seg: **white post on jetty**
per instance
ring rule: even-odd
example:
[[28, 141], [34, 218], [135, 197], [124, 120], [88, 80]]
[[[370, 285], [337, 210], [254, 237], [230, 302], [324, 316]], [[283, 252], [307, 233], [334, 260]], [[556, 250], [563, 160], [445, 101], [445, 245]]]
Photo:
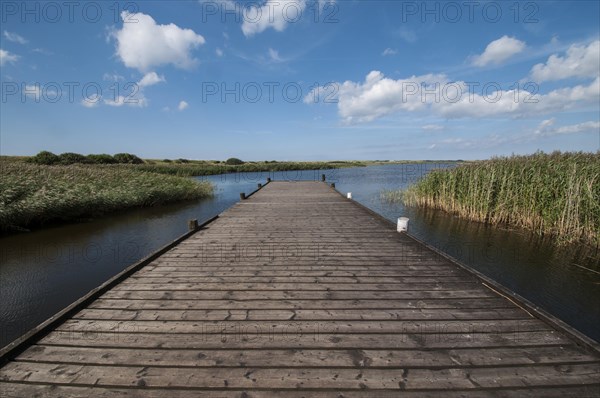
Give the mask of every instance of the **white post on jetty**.
[[349, 192], [347, 194], [347, 199], [352, 199], [352, 194], [353, 193]]
[[407, 232], [408, 230], [408, 228], [409, 218], [405, 217], [399, 217], [397, 223], [397, 232]]

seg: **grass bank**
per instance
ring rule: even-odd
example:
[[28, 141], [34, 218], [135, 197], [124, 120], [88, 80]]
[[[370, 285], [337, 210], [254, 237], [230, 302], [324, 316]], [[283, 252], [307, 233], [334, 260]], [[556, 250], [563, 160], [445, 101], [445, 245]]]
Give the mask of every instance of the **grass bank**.
[[160, 161], [146, 160], [144, 164], [139, 164], [130, 166], [140, 170], [156, 173], [180, 176], [201, 176], [245, 172], [267, 172], [301, 170], [323, 170], [340, 168], [345, 167], [359, 167], [366, 165], [362, 162], [281, 162], [277, 161], [267, 162], [246, 162], [242, 164], [234, 165], [223, 162], [199, 161], [188, 161], [181, 163], [176, 163]]
[[119, 210], [136, 207], [145, 207], [205, 197], [212, 194], [212, 186], [207, 182], [198, 182], [191, 179], [174, 176], [166, 176], [137, 169], [132, 165], [95, 165], [79, 164], [46, 166], [33, 164], [18, 160], [2, 159], [0, 163], [0, 231], [7, 232], [57, 222], [70, 221], [98, 216]]
[[408, 205], [435, 208], [459, 215], [468, 219], [492, 224], [525, 228], [541, 235], [550, 235], [556, 237], [558, 242], [565, 243], [579, 242], [596, 247], [600, 247], [600, 153], [564, 153], [556, 152], [551, 154], [537, 153], [533, 155], [504, 157], [461, 165], [453, 169], [433, 171], [424, 178], [404, 191], [393, 191], [382, 194], [390, 201], [402, 201]]

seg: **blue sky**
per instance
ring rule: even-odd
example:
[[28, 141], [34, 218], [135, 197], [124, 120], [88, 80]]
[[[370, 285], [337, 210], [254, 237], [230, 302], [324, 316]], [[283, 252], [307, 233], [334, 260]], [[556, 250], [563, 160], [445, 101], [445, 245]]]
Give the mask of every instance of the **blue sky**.
[[559, 150], [600, 150], [600, 5], [599, 1], [544, 2], [459, 2], [267, 0], [252, 2], [224, 1], [72, 2], [70, 7], [61, 2], [1, 2], [1, 77], [2, 87], [0, 147], [1, 155], [30, 155], [45, 149], [55, 152], [106, 153], [131, 152], [147, 158], [223, 159], [233, 156], [248, 160], [413, 159], [479, 159], [497, 155]]

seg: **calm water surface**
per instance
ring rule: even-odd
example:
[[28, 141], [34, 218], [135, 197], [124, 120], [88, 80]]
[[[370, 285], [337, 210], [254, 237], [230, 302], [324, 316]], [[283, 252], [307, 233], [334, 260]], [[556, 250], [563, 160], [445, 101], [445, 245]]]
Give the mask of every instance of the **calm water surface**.
[[29, 233], [0, 238], [0, 346], [7, 344], [131, 264], [186, 232], [188, 219], [196, 218], [202, 221], [220, 213], [238, 201], [240, 192], [249, 193], [268, 177], [278, 180], [318, 180], [323, 172], [340, 192], [352, 192], [354, 199], [394, 222], [400, 215], [410, 217], [410, 233], [437, 247], [523, 296], [595, 339], [600, 341], [600, 267], [597, 253], [591, 255], [575, 248], [569, 251], [556, 251], [548, 242], [526, 233], [499, 229], [459, 219], [441, 212], [405, 208], [400, 204], [390, 204], [380, 199], [382, 189], [395, 189], [409, 185], [432, 169], [449, 165], [426, 164], [420, 165], [392, 165], [322, 171], [301, 171], [269, 173], [244, 173], [204, 177], [216, 186], [214, 197], [197, 202], [131, 211], [86, 223], [53, 227]]

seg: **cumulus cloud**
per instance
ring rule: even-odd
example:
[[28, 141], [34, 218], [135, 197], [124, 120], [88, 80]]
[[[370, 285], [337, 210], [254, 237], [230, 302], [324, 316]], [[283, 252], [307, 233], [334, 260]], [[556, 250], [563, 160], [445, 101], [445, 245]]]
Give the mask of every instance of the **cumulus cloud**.
[[554, 126], [556, 121], [555, 117], [542, 121], [537, 128], [521, 133], [509, 135], [490, 134], [484, 137], [478, 138], [463, 138], [457, 137], [447, 138], [433, 143], [428, 147], [429, 149], [444, 148], [449, 146], [464, 149], [469, 149], [476, 148], [480, 150], [483, 148], [490, 148], [502, 145], [518, 145], [553, 136], [571, 134], [592, 133], [596, 134], [600, 133], [600, 121], [590, 121], [582, 123], [557, 127]]
[[161, 82], [165, 82], [166, 81], [164, 77], [165, 76], [160, 76], [155, 72], [150, 72], [146, 74], [145, 74], [141, 80], [137, 83], [140, 88], [151, 86]]
[[4, 37], [8, 40], [19, 44], [24, 44], [28, 43], [28, 40], [21, 36], [16, 33], [12, 33], [5, 30], [3, 33]]
[[582, 133], [582, 132], [591, 131], [598, 133], [600, 133], [600, 121], [590, 121], [576, 124], [557, 127], [554, 126], [556, 121], [555, 117], [547, 120], [542, 121], [538, 127], [534, 132], [534, 136], [547, 136]]
[[279, 32], [283, 31], [289, 23], [295, 23], [301, 18], [305, 11], [307, 3], [306, 0], [267, 0], [261, 5], [252, 5], [244, 9], [244, 20], [242, 24], [242, 32], [247, 37], [255, 35], [271, 28]]
[[183, 100], [179, 102], [178, 109], [180, 111], [182, 111], [188, 108], [189, 106], [189, 104], [185, 101]]
[[381, 55], [384, 56], [395, 55], [399, 52], [395, 49], [390, 48], [386, 48], [382, 53]]
[[533, 67], [530, 74], [532, 79], [538, 82], [558, 80], [574, 77], [581, 78], [592, 78], [600, 75], [600, 39], [591, 43], [587, 46], [583, 45], [572, 45], [567, 51], [565, 56], [560, 56], [556, 54], [551, 55], [545, 63], [538, 64]]
[[167, 25], [159, 25], [151, 16], [141, 13], [130, 14], [124, 11], [121, 16], [124, 22], [122, 29], [112, 32], [111, 36], [116, 40], [116, 54], [126, 66], [145, 72], [154, 67], [170, 64], [180, 68], [190, 68], [198, 62], [191, 54], [192, 50], [205, 43], [204, 37], [189, 29], [183, 29], [172, 23]]
[[582, 85], [557, 89], [544, 94], [535, 94], [526, 90], [500, 90], [487, 96], [479, 93], [467, 94], [466, 90], [461, 96], [459, 101], [441, 101], [433, 106], [434, 111], [445, 117], [454, 118], [472, 117], [474, 118], [504, 116], [515, 117], [526, 117], [568, 110], [587, 104], [597, 104], [600, 100], [600, 78], [588, 85]]
[[13, 64], [17, 62], [20, 57], [5, 50], [1, 49], [0, 50], [0, 66], [2, 66], [6, 65], [10, 63]]
[[491, 64], [499, 64], [505, 61], [511, 57], [523, 51], [526, 46], [525, 42], [519, 40], [505, 35], [499, 39], [496, 40], [489, 43], [483, 53], [472, 58], [472, 64], [476, 66], [481, 67]]
[[[481, 86], [477, 87], [460, 81], [450, 82], [446, 76], [431, 74], [400, 79], [392, 79], [385, 77], [380, 71], [371, 71], [362, 82], [347, 81], [339, 85], [337, 96], [338, 112], [343, 122], [349, 124], [369, 122], [382, 117], [398, 113], [407, 112], [427, 111], [445, 118], [527, 117], [572, 109], [587, 105], [597, 105], [600, 101], [600, 77], [587, 85], [581, 85], [557, 89], [544, 94], [538, 94], [525, 90], [499, 90], [492, 92], [485, 92]], [[314, 90], [305, 99], [306, 104], [315, 96], [323, 92], [325, 88], [321, 87]]]
[[[119, 95], [114, 98], [103, 99], [105, 105], [116, 107], [126, 106], [125, 105], [136, 108], [144, 108], [148, 106], [148, 99], [145, 94], [144, 89], [159, 83], [166, 82], [164, 76], [160, 76], [155, 72], [148, 72], [134, 86], [130, 87], [127, 84], [123, 87], [131, 89], [128, 95]], [[94, 104], [82, 104], [90, 108], [97, 105], [96, 102], [99, 103], [99, 98], [85, 101], [88, 102], [94, 102]], [[108, 78], [116, 78], [116, 81], [120, 80], [121, 76], [117, 75], [104, 75]]]
[[[387, 78], [380, 71], [373, 71], [368, 74], [363, 82], [357, 82], [347, 81], [338, 85], [339, 89], [337, 96], [338, 112], [346, 124], [369, 122], [383, 116], [402, 111], [414, 111], [426, 108], [427, 104], [417, 94], [424, 87], [429, 87], [433, 84], [447, 81], [446, 76], [429, 74], [421, 76], [413, 76], [409, 78], [396, 80]], [[312, 92], [305, 98], [314, 98], [314, 93]], [[324, 91], [324, 87], [315, 89]]]

